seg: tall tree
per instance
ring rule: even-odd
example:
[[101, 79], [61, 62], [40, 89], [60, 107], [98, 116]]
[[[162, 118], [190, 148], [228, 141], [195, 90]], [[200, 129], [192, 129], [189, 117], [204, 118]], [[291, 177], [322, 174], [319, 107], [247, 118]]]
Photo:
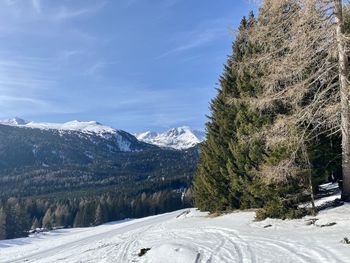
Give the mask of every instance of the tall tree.
[[52, 229], [52, 228], [54, 225], [54, 216], [51, 210], [51, 208], [48, 208], [43, 218], [42, 223], [43, 228], [48, 229]]
[[258, 65], [267, 72], [261, 77], [261, 84], [264, 88], [264, 92], [260, 94], [256, 104], [260, 109], [272, 108], [281, 103], [288, 113], [277, 117], [273, 125], [266, 133], [267, 142], [278, 144], [283, 141], [294, 149], [291, 155], [277, 165], [280, 172], [273, 175], [279, 179], [298, 175], [298, 169], [294, 169], [298, 164], [296, 160], [302, 156], [307, 167], [309, 157], [305, 152], [305, 145], [321, 134], [336, 134], [340, 130], [342, 138], [343, 168], [343, 177], [342, 200], [348, 200], [350, 192], [349, 143], [348, 135], [349, 123], [349, 94], [348, 81], [349, 73], [346, 49], [347, 41], [344, 28], [343, 5], [340, 0], [310, 0], [306, 1], [294, 0], [265, 0], [262, 4], [258, 28], [253, 35], [262, 52], [251, 62]]
[[252, 194], [252, 187], [253, 173], [262, 157], [262, 150], [259, 140], [249, 139], [249, 135], [253, 130], [257, 130], [264, 121], [264, 116], [253, 111], [247, 106], [246, 101], [255, 95], [258, 88], [256, 84], [254, 73], [249, 69], [239, 69], [238, 64], [245, 60], [254, 50], [249, 40], [251, 28], [255, 26], [256, 22], [252, 12], [248, 19], [243, 18], [233, 45], [233, 53], [228, 59], [219, 82], [218, 96], [211, 101], [211, 109], [212, 113], [207, 124], [207, 139], [201, 149], [201, 155], [194, 183], [194, 198], [196, 206], [203, 210], [218, 211], [256, 206], [256, 201]]
[[342, 199], [346, 201], [350, 201], [350, 139], [349, 135], [350, 123], [350, 107], [349, 105], [350, 101], [349, 78], [350, 74], [349, 69], [349, 65], [345, 32], [345, 28], [343, 12], [343, 7], [342, 0], [334, 0], [334, 12], [336, 20], [336, 35], [339, 65], [340, 96], [341, 100], [341, 122], [342, 146], [342, 158], [343, 178], [342, 195]]
[[100, 201], [96, 208], [95, 216], [94, 221], [94, 225], [99, 225], [107, 222], [108, 220], [108, 209], [107, 211], [106, 206], [100, 199]]
[[6, 220], [7, 216], [4, 208], [2, 207], [0, 207], [0, 240], [2, 239], [6, 239], [7, 235], [6, 228]]

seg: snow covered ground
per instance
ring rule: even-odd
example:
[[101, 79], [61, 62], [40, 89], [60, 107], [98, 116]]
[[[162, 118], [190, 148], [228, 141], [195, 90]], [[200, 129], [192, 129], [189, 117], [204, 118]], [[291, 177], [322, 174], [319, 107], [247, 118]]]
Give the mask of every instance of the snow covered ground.
[[[182, 210], [160, 215], [140, 219], [115, 222], [96, 227], [58, 230], [25, 238], [0, 241], [0, 262], [115, 262], [162, 262], [179, 262], [183, 263], [192, 262], [284, 262], [302, 262], [306, 263], [321, 262], [350, 262], [350, 244], [341, 243], [345, 236], [350, 238], [350, 204], [342, 206], [322, 211], [317, 217], [315, 224], [307, 224], [309, 217], [298, 220], [277, 220], [269, 219], [259, 222], [254, 221], [254, 212], [239, 212], [217, 217], [210, 217], [205, 213], [199, 212], [195, 209]], [[138, 257], [141, 248], [151, 248], [144, 256]], [[333, 221], [336, 225], [325, 227], [320, 227]]]

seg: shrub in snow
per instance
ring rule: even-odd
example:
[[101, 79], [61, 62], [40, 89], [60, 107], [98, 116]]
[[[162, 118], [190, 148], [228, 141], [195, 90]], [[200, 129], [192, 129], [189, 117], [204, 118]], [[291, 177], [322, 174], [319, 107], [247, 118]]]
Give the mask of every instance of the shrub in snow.
[[147, 252], [148, 251], [152, 248], [142, 248], [139, 253], [138, 256], [140, 257], [146, 254]]

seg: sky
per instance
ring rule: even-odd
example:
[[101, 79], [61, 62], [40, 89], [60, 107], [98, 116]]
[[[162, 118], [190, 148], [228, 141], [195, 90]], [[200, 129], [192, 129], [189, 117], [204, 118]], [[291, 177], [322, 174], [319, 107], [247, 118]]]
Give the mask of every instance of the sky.
[[0, 0], [0, 119], [19, 117], [32, 121], [63, 122], [74, 120], [86, 121], [95, 120], [106, 125], [131, 132], [151, 131], [162, 131], [172, 127], [189, 126], [195, 129], [205, 130], [206, 115], [210, 114], [209, 102], [216, 94], [217, 83], [227, 57], [231, 52], [231, 45], [242, 16], [247, 15], [250, 10], [256, 10], [255, 4], [248, 0], [115, 0]]

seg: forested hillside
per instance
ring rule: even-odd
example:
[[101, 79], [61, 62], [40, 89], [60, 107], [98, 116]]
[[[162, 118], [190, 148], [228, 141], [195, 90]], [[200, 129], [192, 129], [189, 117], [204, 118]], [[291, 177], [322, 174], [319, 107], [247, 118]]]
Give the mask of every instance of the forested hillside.
[[105, 134], [85, 133], [77, 131], [63, 131], [13, 127], [0, 124], [0, 238], [13, 238], [27, 235], [30, 229], [42, 228], [86, 226], [97, 225], [108, 221], [122, 219], [129, 217], [141, 217], [191, 206], [191, 193], [189, 189], [198, 158], [198, 147], [182, 151], [165, 148], [161, 148], [138, 141], [133, 135], [120, 131], [115, 134]]
[[[218, 93], [211, 103], [211, 113], [207, 126], [207, 141], [203, 144], [199, 164], [194, 182], [194, 191], [195, 205], [201, 209], [214, 212], [231, 211], [235, 209], [260, 208], [257, 214], [258, 220], [267, 217], [294, 218], [310, 213], [315, 214], [314, 197], [318, 190], [318, 185], [324, 182], [338, 180], [343, 189], [343, 200], [347, 200], [348, 187], [346, 185], [350, 177], [347, 171], [347, 143], [349, 106], [340, 103], [349, 99], [348, 90], [344, 94], [344, 84], [342, 80], [349, 77], [348, 66], [343, 60], [347, 58], [341, 48], [348, 47], [348, 39], [350, 15], [348, 7], [342, 5], [341, 1], [303, 1], [285, 0], [281, 1], [267, 0], [262, 2], [257, 18], [251, 13], [247, 18], [243, 18], [219, 82]], [[301, 209], [297, 204], [308, 201], [312, 203], [311, 210]]]
[[[316, 215], [315, 197], [318, 193], [320, 184], [331, 181], [339, 183], [342, 201], [350, 201], [350, 105], [348, 52], [350, 45], [350, 8], [340, 0], [263, 0], [256, 16], [252, 13], [242, 18], [217, 86], [217, 94], [210, 103], [210, 113], [206, 126], [206, 140], [199, 146], [187, 149], [193, 140], [178, 149], [162, 148], [154, 145], [167, 146], [177, 144], [178, 134], [185, 134], [185, 139], [194, 138], [186, 129], [171, 130], [164, 136], [146, 132], [139, 137], [156, 145], [139, 141], [131, 134], [117, 130], [96, 133], [89, 131], [44, 129], [0, 125], [0, 238], [12, 238], [27, 235], [30, 229], [98, 225], [104, 222], [131, 217], [141, 217], [191, 206], [193, 197], [195, 206], [204, 211], [217, 212], [228, 212], [238, 209], [257, 209], [256, 219], [275, 218], [298, 218], [308, 214]], [[311, 205], [301, 207], [300, 203]]]

